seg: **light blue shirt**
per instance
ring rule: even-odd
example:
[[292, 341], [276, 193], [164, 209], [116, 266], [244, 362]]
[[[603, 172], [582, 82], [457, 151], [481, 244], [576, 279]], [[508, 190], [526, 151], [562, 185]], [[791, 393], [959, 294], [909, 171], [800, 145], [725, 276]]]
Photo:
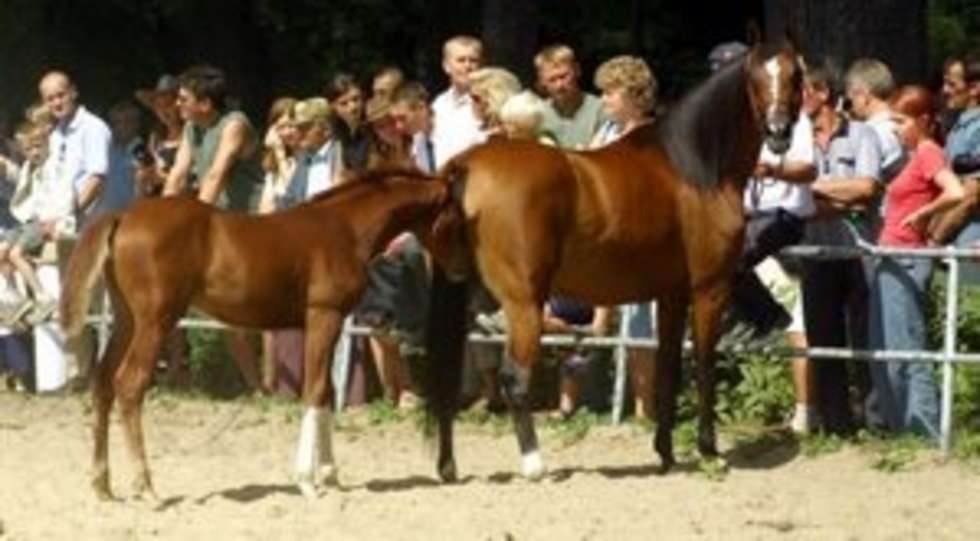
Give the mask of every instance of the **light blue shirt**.
[[[103, 121], [80, 105], [70, 120], [57, 126], [49, 137], [49, 158], [46, 163], [46, 174], [65, 181], [73, 187], [74, 193], [72, 198], [76, 201], [87, 179], [93, 175], [106, 176], [109, 168], [109, 151], [111, 136], [109, 128]], [[93, 205], [84, 214], [88, 214], [97, 205]]]

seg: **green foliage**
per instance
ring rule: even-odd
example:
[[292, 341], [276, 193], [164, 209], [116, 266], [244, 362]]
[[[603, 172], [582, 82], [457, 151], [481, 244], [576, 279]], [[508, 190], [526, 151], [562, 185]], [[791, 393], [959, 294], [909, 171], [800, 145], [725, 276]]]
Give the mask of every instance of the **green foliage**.
[[384, 424], [398, 423], [406, 419], [406, 414], [402, 411], [393, 403], [385, 399], [372, 401], [367, 407], [368, 423], [373, 426]]
[[565, 419], [549, 419], [546, 425], [548, 428], [555, 432], [563, 447], [568, 447], [582, 441], [588, 434], [593, 427], [601, 423], [601, 417], [597, 414], [589, 412], [583, 408], [574, 414], [571, 418]]
[[794, 394], [790, 372], [790, 365], [786, 360], [763, 355], [750, 354], [745, 356], [731, 357], [720, 364], [732, 363], [728, 366], [722, 366], [719, 373], [730, 375], [727, 379], [720, 380], [718, 384], [717, 412], [720, 420], [727, 423], [753, 421], [768, 424], [781, 422], [794, 405]]
[[857, 441], [861, 444], [861, 449], [872, 456], [871, 467], [885, 473], [895, 473], [908, 470], [913, 466], [921, 452], [930, 448], [930, 442], [924, 438], [912, 435], [884, 435], [862, 432], [859, 436]]
[[204, 394], [217, 398], [230, 399], [241, 395], [248, 390], [246, 385], [238, 369], [225, 348], [223, 331], [204, 329], [192, 329], [187, 332], [190, 351], [190, 366], [192, 379], [196, 388], [200, 389]]
[[839, 436], [820, 433], [804, 436], [801, 440], [801, 449], [804, 455], [808, 457], [816, 457], [822, 455], [839, 452], [843, 447], [844, 441]]

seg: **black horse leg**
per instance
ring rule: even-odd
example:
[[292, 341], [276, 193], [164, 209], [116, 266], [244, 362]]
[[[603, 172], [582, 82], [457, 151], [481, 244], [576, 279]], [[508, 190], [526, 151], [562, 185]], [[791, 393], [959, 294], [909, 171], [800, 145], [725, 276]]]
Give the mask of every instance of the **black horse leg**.
[[654, 442], [654, 447], [661, 460], [662, 470], [665, 474], [675, 463], [672, 439], [672, 431], [675, 425], [677, 394], [680, 387], [681, 373], [681, 357], [684, 330], [687, 317], [687, 299], [681, 296], [663, 299], [658, 302], [658, 333], [659, 343], [658, 356], [655, 368], [655, 391], [657, 426]]
[[530, 370], [518, 364], [507, 354], [502, 363], [500, 374], [500, 385], [509, 405], [522, 458], [522, 473], [527, 477], [533, 479], [539, 478], [544, 471], [538, 450], [538, 441], [531, 414], [529, 391], [530, 387]]

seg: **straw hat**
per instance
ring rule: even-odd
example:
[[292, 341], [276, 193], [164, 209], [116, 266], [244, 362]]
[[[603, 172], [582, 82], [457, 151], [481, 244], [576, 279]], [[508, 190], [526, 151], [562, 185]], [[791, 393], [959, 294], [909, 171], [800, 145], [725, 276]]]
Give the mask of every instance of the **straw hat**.
[[151, 89], [140, 89], [135, 92], [135, 96], [137, 100], [148, 108], [153, 109], [156, 98], [167, 95], [176, 94], [179, 86], [177, 78], [169, 74], [164, 74], [159, 78], [155, 87]]
[[382, 120], [389, 116], [391, 111], [391, 102], [389, 99], [379, 96], [374, 96], [367, 102], [365, 115], [367, 123], [374, 123]]

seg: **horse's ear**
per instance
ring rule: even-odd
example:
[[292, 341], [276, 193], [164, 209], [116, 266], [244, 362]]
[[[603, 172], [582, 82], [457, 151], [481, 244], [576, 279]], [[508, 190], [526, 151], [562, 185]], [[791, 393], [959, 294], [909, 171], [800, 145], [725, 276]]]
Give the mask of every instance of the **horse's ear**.
[[788, 23], [785, 30], [785, 48], [793, 54], [797, 54], [800, 50], [799, 44], [800, 42], [796, 26]]
[[757, 48], [762, 42], [762, 35], [761, 30], [757, 22], [753, 19], [748, 22], [746, 32], [746, 43], [751, 48]]

